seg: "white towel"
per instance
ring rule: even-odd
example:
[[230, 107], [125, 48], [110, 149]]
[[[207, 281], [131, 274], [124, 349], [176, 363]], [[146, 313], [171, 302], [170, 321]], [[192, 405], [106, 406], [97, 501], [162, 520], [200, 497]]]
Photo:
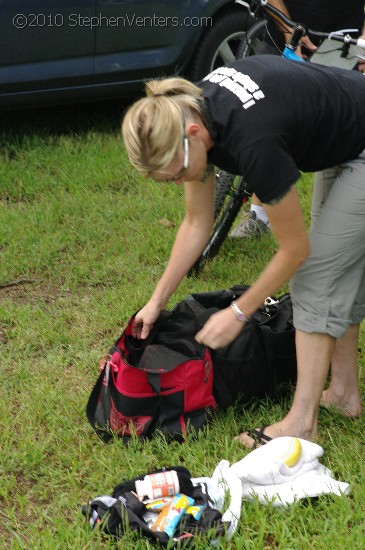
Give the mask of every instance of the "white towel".
[[314, 497], [326, 494], [334, 494], [340, 496], [349, 494], [350, 488], [348, 483], [336, 481], [332, 476], [331, 472], [320, 464], [317, 469], [307, 472], [293, 480], [283, 483], [268, 485], [262, 485], [250, 482], [242, 482], [242, 489], [243, 498], [247, 500], [252, 501], [257, 498], [261, 504], [267, 504], [271, 503], [275, 506], [287, 506], [299, 499], [310, 497]]
[[241, 460], [232, 465], [226, 460], [220, 461], [211, 477], [191, 479], [195, 485], [202, 484], [206, 487], [215, 507], [222, 512], [227, 494], [231, 497], [229, 504], [223, 515], [223, 520], [231, 522], [227, 534], [227, 541], [231, 538], [237, 527], [241, 512], [242, 498], [251, 501], [257, 498], [261, 504], [271, 503], [276, 506], [287, 506], [298, 499], [326, 494], [347, 495], [351, 489], [348, 483], [337, 481], [333, 478], [332, 472], [321, 464], [318, 459], [323, 455], [324, 451], [319, 445], [300, 439], [301, 451], [297, 461], [291, 468], [284, 461], [288, 455], [287, 451], [293, 438], [289, 437], [276, 438], [250, 453]]
[[230, 471], [243, 481], [251, 481], [263, 485], [270, 485], [273, 483], [283, 483], [300, 475], [307, 471], [313, 470], [318, 466], [319, 462], [318, 458], [322, 456], [324, 452], [321, 446], [299, 438], [301, 445], [301, 453], [298, 461], [293, 467], [289, 468], [284, 461], [284, 457], [293, 439], [292, 437], [280, 437], [272, 440], [266, 444], [253, 451], [241, 460], [231, 466]]
[[283, 458], [286, 454], [292, 439], [288, 437], [276, 438], [250, 453], [241, 460], [230, 467], [229, 472], [241, 480], [243, 498], [251, 500], [257, 496], [261, 503], [271, 502], [277, 506], [287, 505], [300, 498], [311, 497], [332, 493], [338, 495], [349, 493], [350, 488], [347, 483], [337, 481], [333, 479], [332, 472], [319, 463], [318, 458], [322, 456], [324, 451], [319, 445], [299, 438], [301, 445], [301, 451], [298, 461], [291, 467], [286, 465]]
[[[242, 496], [242, 491], [243, 487], [237, 477], [230, 472], [230, 463], [226, 460], [220, 461], [215, 469], [211, 478], [196, 478], [192, 479], [193, 485], [206, 485], [208, 493], [214, 504], [214, 507], [223, 513], [222, 520], [231, 523], [226, 534], [226, 540], [230, 539], [235, 531], [241, 514]], [[225, 501], [225, 497], [228, 493], [230, 500], [228, 508], [223, 512]]]

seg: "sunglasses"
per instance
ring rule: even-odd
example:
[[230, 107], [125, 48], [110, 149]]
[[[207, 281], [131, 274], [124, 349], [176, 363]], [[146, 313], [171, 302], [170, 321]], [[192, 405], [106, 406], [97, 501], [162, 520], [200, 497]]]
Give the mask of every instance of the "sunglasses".
[[189, 147], [188, 136], [187, 138], [185, 131], [184, 133], [184, 156], [183, 169], [185, 170], [188, 168], [189, 164]]
[[173, 179], [176, 180], [180, 179], [185, 171], [186, 171], [189, 165], [189, 143], [185, 128], [186, 124], [184, 114], [183, 116], [183, 123], [184, 133], [183, 137], [184, 153], [183, 167], [182, 168], [174, 177]]

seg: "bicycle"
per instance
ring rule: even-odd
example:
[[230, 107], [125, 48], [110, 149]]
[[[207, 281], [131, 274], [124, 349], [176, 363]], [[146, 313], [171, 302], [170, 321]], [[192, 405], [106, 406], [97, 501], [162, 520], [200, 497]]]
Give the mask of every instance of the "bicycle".
[[[250, 14], [259, 20], [252, 25], [237, 47], [236, 58], [242, 58], [257, 54], [261, 44], [270, 34], [268, 28], [268, 22], [272, 14], [278, 18], [289, 27], [293, 29], [292, 36], [282, 52], [278, 51], [286, 58], [302, 61], [304, 60], [296, 55], [295, 51], [304, 36], [310, 35], [324, 40], [318, 49], [315, 54], [311, 55], [310, 62], [319, 63], [325, 65], [352, 69], [356, 66], [359, 56], [363, 58], [365, 45], [365, 41], [361, 39], [355, 39], [351, 37], [350, 32], [359, 32], [355, 29], [347, 29], [330, 33], [324, 32], [316, 31], [291, 20], [284, 14], [265, 0], [250, 0], [247, 2], [243, 0], [236, 0], [234, 1], [248, 9]], [[340, 47], [334, 48], [329, 46], [332, 40], [337, 41], [342, 43]], [[346, 35], [340, 34], [346, 32]]]
[[228, 234], [236, 217], [242, 205], [250, 198], [252, 194], [248, 188], [245, 179], [241, 176], [237, 176], [221, 170], [216, 173], [215, 190], [216, 190], [215, 203], [215, 210], [214, 215], [215, 221], [211, 235], [205, 248], [188, 273], [188, 276], [198, 275], [207, 261], [215, 257]]
[[[236, 60], [256, 54], [257, 49], [268, 33], [268, 20], [272, 13], [283, 23], [293, 30], [289, 41], [280, 55], [288, 59], [304, 62], [295, 52], [303, 36], [310, 35], [324, 39], [324, 47], [320, 46], [310, 61], [327, 65], [335, 64], [348, 68], [354, 68], [357, 57], [364, 58], [365, 40], [352, 38], [347, 32], [346, 36], [342, 34], [319, 32], [308, 28], [290, 19], [283, 13], [265, 0], [234, 0], [248, 9], [250, 14], [258, 19], [250, 28], [237, 47]], [[215, 257], [228, 234], [241, 207], [249, 198], [252, 194], [242, 176], [236, 176], [223, 171], [218, 171], [216, 177], [215, 221], [211, 235], [204, 250], [190, 270], [187, 276], [198, 275], [207, 261]], [[332, 49], [327, 46], [332, 40], [342, 43], [341, 47]], [[337, 62], [339, 58], [343, 63]]]

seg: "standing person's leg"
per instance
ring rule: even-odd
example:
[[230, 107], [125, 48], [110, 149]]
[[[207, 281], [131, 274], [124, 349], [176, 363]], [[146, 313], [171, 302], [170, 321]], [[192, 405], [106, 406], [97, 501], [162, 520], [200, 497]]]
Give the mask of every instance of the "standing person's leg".
[[296, 335], [296, 342], [298, 365], [297, 383], [292, 405], [286, 417], [280, 422], [269, 427], [265, 432], [271, 437], [277, 437], [281, 435], [295, 435], [304, 439], [313, 440], [318, 436], [318, 413], [322, 392], [326, 382], [332, 355], [337, 340], [328, 334], [308, 333], [297, 330]]
[[[363, 305], [365, 302], [365, 270], [352, 311], [352, 323], [344, 335], [337, 340], [331, 360], [331, 376], [330, 383], [327, 389], [323, 391], [321, 399], [321, 405], [328, 407], [334, 407], [340, 410], [344, 416], [353, 417], [359, 417], [363, 411], [358, 382], [358, 371], [357, 358], [360, 323], [363, 317]], [[314, 189], [311, 215], [312, 223], [317, 223], [320, 212], [325, 198], [328, 194], [331, 186], [331, 178], [340, 173], [340, 167], [335, 167], [317, 176], [318, 184]], [[364, 159], [364, 152], [362, 156]]]
[[[296, 388], [292, 405], [287, 415], [279, 422], [264, 428], [264, 435], [273, 438], [284, 436], [293, 436], [312, 441], [318, 437], [318, 413], [322, 392], [328, 375], [330, 362], [336, 339], [326, 334], [308, 333], [297, 330], [296, 336], [297, 358], [297, 368], [298, 372]], [[249, 431], [239, 435], [238, 440], [249, 449], [257, 443], [266, 443]]]
[[257, 221], [258, 220], [260, 220], [265, 223], [265, 225], [269, 227], [269, 220], [264, 207], [260, 200], [258, 198], [254, 193], [252, 196], [250, 210], [251, 212], [255, 212]]
[[230, 232], [229, 237], [232, 238], [258, 238], [270, 232], [270, 227], [267, 215], [263, 205], [254, 193], [251, 199], [250, 213], [243, 212], [243, 220]]
[[334, 407], [340, 410], [345, 417], [359, 417], [363, 411], [358, 383], [358, 374], [357, 357], [359, 328], [359, 324], [351, 326], [343, 337], [337, 340], [333, 355], [331, 361], [331, 378], [329, 387], [322, 392], [321, 404], [326, 407]]
[[[311, 255], [293, 280], [292, 289], [294, 308], [294, 320], [297, 332], [298, 381], [291, 410], [283, 420], [266, 428], [263, 434], [272, 438], [287, 434], [311, 440], [316, 438], [319, 406], [333, 353], [335, 384], [339, 371], [352, 373], [348, 378], [342, 377], [353, 396], [358, 392], [358, 382], [350, 389], [350, 377], [354, 383], [353, 368], [349, 363], [339, 365], [340, 358], [348, 358], [349, 348], [354, 348], [354, 338], [357, 346], [357, 335], [350, 327], [365, 317], [364, 281], [365, 261], [365, 155], [342, 167], [316, 175], [311, 233]], [[252, 432], [239, 435], [241, 442], [250, 448], [254, 443]]]

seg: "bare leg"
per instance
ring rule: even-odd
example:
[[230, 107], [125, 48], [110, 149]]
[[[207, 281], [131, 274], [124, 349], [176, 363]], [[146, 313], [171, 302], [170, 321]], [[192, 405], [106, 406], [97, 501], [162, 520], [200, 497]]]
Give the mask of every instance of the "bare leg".
[[343, 337], [337, 340], [334, 351], [331, 363], [331, 379], [329, 387], [323, 391], [322, 396], [321, 404], [327, 407], [334, 407], [340, 409], [343, 415], [347, 417], [356, 417], [360, 416], [363, 410], [359, 388], [358, 381], [357, 352], [359, 333], [359, 325], [353, 325], [347, 331]]
[[[297, 330], [296, 337], [298, 376], [296, 388], [292, 405], [287, 415], [279, 422], [267, 427], [264, 433], [273, 438], [281, 436], [293, 436], [312, 441], [318, 437], [318, 414], [321, 397], [327, 378], [332, 355], [335, 347], [336, 339], [326, 334], [308, 333]], [[252, 447], [254, 443], [253, 439], [246, 433], [242, 433], [238, 438], [246, 447]]]
[[251, 204], [254, 205], [259, 206], [263, 206], [262, 202], [261, 202], [255, 194], [252, 194], [251, 200]]

